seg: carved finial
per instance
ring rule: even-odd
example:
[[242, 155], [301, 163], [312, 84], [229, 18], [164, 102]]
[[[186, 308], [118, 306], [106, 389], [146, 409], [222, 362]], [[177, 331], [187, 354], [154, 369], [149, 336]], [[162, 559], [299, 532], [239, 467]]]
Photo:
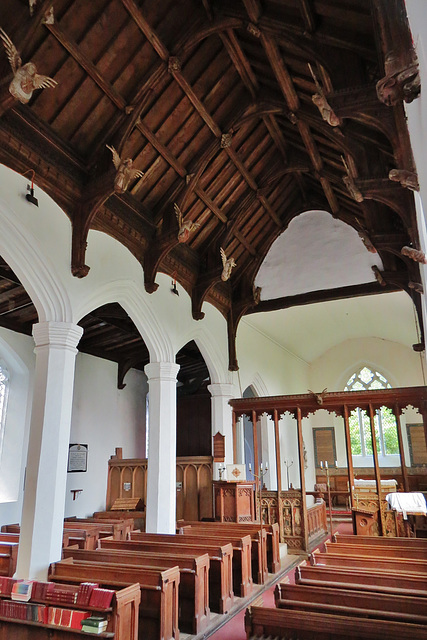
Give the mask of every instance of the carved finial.
[[227, 148], [231, 146], [232, 142], [232, 133], [228, 132], [230, 133], [225, 133], [221, 135], [221, 139], [220, 144], [221, 148]]
[[255, 287], [255, 284], [253, 287], [253, 296], [254, 304], [257, 305], [259, 304], [261, 297], [261, 292], [262, 288], [258, 286], [259, 287]]
[[33, 15], [35, 6], [37, 2], [37, 0], [29, 0], [29, 6], [30, 16], [32, 16]]
[[334, 112], [332, 108], [329, 104], [322, 88], [316, 76], [310, 63], [308, 63], [308, 66], [316, 86], [318, 92], [312, 95], [312, 100], [319, 110], [323, 120], [327, 122], [330, 126], [335, 127], [339, 126], [342, 124], [341, 120]]
[[407, 103], [411, 102], [419, 96], [421, 89], [421, 84], [417, 57], [413, 49], [412, 59], [412, 63], [405, 68], [392, 70], [397, 66], [394, 53], [390, 53], [385, 60], [385, 68], [391, 71], [377, 83], [376, 87], [378, 99], [388, 106], [393, 106], [403, 100]]
[[257, 38], [260, 38], [261, 34], [261, 32], [259, 28], [255, 25], [252, 23], [248, 23], [247, 27], [247, 31], [252, 35]]
[[378, 266], [374, 265], [371, 267], [377, 281], [382, 287], [386, 286], [386, 282]]
[[321, 393], [316, 393], [309, 389], [308, 388], [308, 392], [312, 394], [315, 398], [318, 405], [323, 405], [323, 397], [326, 392], [327, 392], [327, 387], [326, 389], [325, 387]]
[[42, 20], [42, 23], [47, 25], [51, 25], [55, 23], [54, 9], [52, 4], [49, 10], [47, 10]]
[[424, 289], [422, 284], [417, 282], [409, 281], [408, 283], [408, 287], [412, 289], [418, 293], [423, 294], [424, 294]]
[[186, 221], [184, 219], [181, 211], [178, 205], [174, 202], [174, 208], [178, 223], [179, 227], [178, 238], [178, 242], [183, 243], [187, 242], [191, 233], [195, 230], [200, 227], [200, 223], [195, 223], [190, 220]]
[[115, 193], [120, 194], [124, 193], [128, 188], [130, 182], [137, 178], [144, 176], [144, 172], [133, 168], [133, 162], [131, 158], [124, 159], [123, 161], [114, 147], [107, 145], [105, 146], [112, 152], [112, 156], [113, 163], [116, 169], [116, 174], [114, 182], [114, 189]]
[[231, 273], [233, 267], [237, 266], [235, 262], [233, 257], [227, 258], [227, 257], [223, 248], [221, 246], [220, 251], [221, 257], [223, 265], [223, 269], [222, 271], [221, 278], [224, 282], [225, 281], [229, 280]]
[[14, 98], [23, 104], [27, 104], [31, 98], [34, 90], [55, 87], [58, 83], [51, 78], [37, 73], [37, 69], [35, 64], [31, 62], [22, 65], [22, 61], [16, 48], [7, 34], [0, 27], [0, 37], [3, 42], [6, 53], [13, 72], [14, 76], [9, 86], [9, 91]]
[[389, 179], [392, 181], [398, 182], [404, 187], [414, 191], [419, 191], [418, 175], [417, 177], [417, 173], [405, 170], [393, 169], [389, 172]]
[[423, 251], [415, 249], [415, 248], [407, 246], [403, 246], [401, 250], [401, 254], [408, 257], [413, 260], [420, 263], [427, 264], [427, 259]]
[[174, 71], [180, 71], [181, 69], [181, 62], [179, 58], [178, 57], [170, 56], [168, 62], [168, 70], [170, 74]]
[[364, 198], [361, 192], [356, 186], [354, 179], [350, 172], [349, 168], [344, 156], [341, 156], [342, 161], [347, 174], [347, 176], [344, 176], [342, 179], [348, 191], [353, 199], [357, 202], [363, 202]]
[[377, 251], [367, 234], [363, 231], [359, 231], [358, 234], [367, 250], [371, 253], [377, 253]]

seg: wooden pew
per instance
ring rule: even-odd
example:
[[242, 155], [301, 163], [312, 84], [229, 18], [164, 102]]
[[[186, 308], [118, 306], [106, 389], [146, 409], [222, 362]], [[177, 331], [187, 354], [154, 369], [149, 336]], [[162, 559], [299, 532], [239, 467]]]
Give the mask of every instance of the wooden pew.
[[97, 519], [102, 519], [129, 518], [133, 520], [135, 529], [145, 530], [145, 511], [111, 510], [108, 511], [99, 511], [93, 513], [93, 517]]
[[427, 597], [426, 582], [425, 576], [418, 574], [405, 575], [401, 572], [392, 572], [378, 571], [374, 574], [362, 569], [347, 569], [334, 567], [308, 566], [304, 560], [295, 570], [295, 583], [332, 588], [339, 587], [339, 588], [375, 591], [385, 593]]
[[274, 592], [276, 608], [290, 608], [316, 610], [339, 615], [354, 615], [414, 623], [427, 625], [427, 614], [424, 598], [374, 593], [341, 589], [325, 589], [321, 587], [302, 585], [277, 584]]
[[121, 587], [136, 583], [140, 583], [141, 593], [139, 628], [139, 640], [179, 640], [178, 615], [178, 589], [180, 577], [178, 566], [163, 570], [152, 568], [142, 568], [124, 564], [120, 567], [115, 564], [100, 563], [74, 560], [72, 557], [50, 565], [48, 579], [55, 582], [78, 583], [88, 581], [97, 582], [105, 587]]
[[254, 530], [246, 529], [246, 525], [242, 525], [235, 527], [227, 526], [234, 523], [200, 522], [197, 524], [181, 524], [185, 521], [180, 521], [179, 527], [177, 524], [177, 529], [181, 534], [185, 531], [191, 531], [191, 528], [196, 529], [195, 535], [200, 535], [207, 536], [211, 535], [242, 536], [250, 534], [251, 538], [252, 576], [253, 581], [259, 584], [264, 584], [268, 577], [267, 556], [267, 534], [266, 529], [256, 526]]
[[[267, 568], [269, 572], [274, 573], [278, 572], [281, 568], [280, 559], [280, 547], [279, 543], [280, 537], [278, 522], [273, 524], [263, 524], [262, 529], [266, 532], [267, 552]], [[221, 526], [226, 530], [236, 530], [240, 529], [251, 533], [259, 531], [262, 526], [258, 523], [249, 523], [245, 524], [239, 523], [228, 523], [192, 521], [179, 520], [177, 523], [177, 530], [184, 526], [201, 527], [213, 525], [217, 526]]]
[[[19, 531], [15, 533], [0, 532], [0, 541], [7, 542], [14, 542], [19, 543], [19, 539], [20, 535]], [[63, 547], [68, 546], [69, 546], [69, 534], [67, 533], [63, 533]], [[7, 527], [10, 525], [4, 525]], [[18, 526], [19, 529], [19, 525], [15, 525]]]
[[327, 540], [324, 544], [326, 553], [355, 555], [360, 556], [380, 557], [391, 558], [396, 558], [415, 559], [427, 561], [427, 549], [393, 546], [369, 545], [363, 545], [346, 543], [334, 542]]
[[340, 640], [351, 638], [374, 640], [381, 638], [387, 638], [387, 640], [401, 640], [406, 637], [416, 640], [426, 640], [426, 629], [424, 625], [373, 619], [364, 619], [359, 617], [329, 614], [297, 610], [297, 611], [252, 606], [247, 609], [245, 617], [245, 627], [248, 639], [275, 638], [286, 639], [311, 640], [317, 637]]
[[230, 542], [224, 545], [208, 545], [199, 540], [198, 544], [182, 542], [179, 546], [174, 542], [163, 542], [159, 540], [153, 542], [147, 541], [116, 541], [104, 537], [100, 542], [101, 549], [118, 549], [147, 552], [158, 554], [171, 554], [201, 555], [208, 553], [210, 559], [209, 582], [209, 602], [210, 610], [219, 613], [228, 613], [234, 601], [232, 568], [233, 548]]
[[17, 522], [12, 524], [1, 525], [1, 532], [6, 533], [15, 533], [19, 534], [20, 532], [20, 526]]
[[[185, 527], [183, 531], [185, 538], [183, 542], [188, 543], [188, 542], [200, 544], [201, 538], [208, 544], [224, 544], [231, 543], [233, 546], [233, 561], [232, 565], [233, 577], [233, 592], [241, 597], [248, 597], [252, 592], [253, 587], [251, 558], [252, 544], [250, 535], [238, 537], [232, 535], [226, 536], [227, 535], [216, 534], [212, 531], [208, 531], [208, 535], [196, 535], [196, 530]], [[179, 543], [182, 540], [178, 539]]]
[[[0, 555], [4, 558], [5, 556], [9, 558], [7, 572], [0, 575], [4, 575], [12, 577], [16, 570], [17, 557], [19, 544], [16, 542], [8, 542], [0, 540]], [[2, 570], [6, 561], [2, 561]]]
[[63, 549], [63, 558], [71, 557], [77, 560], [83, 560], [123, 565], [136, 565], [142, 567], [153, 567], [164, 569], [178, 566], [180, 572], [179, 595], [179, 629], [183, 632], [196, 635], [205, 629], [209, 621], [210, 616], [209, 605], [209, 590], [208, 586], [209, 574], [209, 555], [191, 556], [167, 554], [162, 554], [158, 556], [152, 554], [132, 551], [125, 551], [121, 549], [98, 549], [94, 551], [75, 549], [71, 547]]
[[99, 530], [73, 527], [68, 528], [68, 525], [63, 531], [67, 543], [64, 545], [64, 538], [63, 539], [63, 546], [67, 546], [77, 544], [79, 548], [92, 550], [97, 548], [99, 537]]
[[69, 517], [64, 519], [64, 525], [66, 528], [68, 523], [79, 523], [84, 529], [87, 524], [95, 525], [100, 527], [100, 537], [113, 536], [114, 539], [121, 540], [125, 540], [130, 537], [130, 533], [134, 528], [134, 523], [133, 519], [106, 519], [98, 519], [90, 517], [86, 518]]
[[363, 569], [375, 573], [379, 571], [394, 572], [409, 574], [422, 574], [427, 577], [427, 562], [422, 560], [401, 558], [387, 558], [383, 556], [372, 557], [363, 555], [337, 554], [331, 552], [325, 553], [319, 551], [315, 551], [309, 555], [312, 566], [327, 566], [348, 569]]
[[395, 537], [365, 536], [346, 535], [344, 534], [335, 533], [332, 537], [333, 542], [339, 542], [343, 544], [350, 542], [350, 544], [383, 546], [388, 547], [390, 546], [395, 547], [395, 546], [403, 548], [414, 548], [427, 549], [427, 538], [417, 538]]

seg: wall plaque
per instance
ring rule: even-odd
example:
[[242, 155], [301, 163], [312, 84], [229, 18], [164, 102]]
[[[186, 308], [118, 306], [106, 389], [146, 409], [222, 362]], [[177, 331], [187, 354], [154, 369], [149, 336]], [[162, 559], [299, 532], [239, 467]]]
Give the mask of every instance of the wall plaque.
[[87, 465], [88, 445], [84, 444], [69, 444], [68, 466], [67, 471], [70, 472], [87, 472]]

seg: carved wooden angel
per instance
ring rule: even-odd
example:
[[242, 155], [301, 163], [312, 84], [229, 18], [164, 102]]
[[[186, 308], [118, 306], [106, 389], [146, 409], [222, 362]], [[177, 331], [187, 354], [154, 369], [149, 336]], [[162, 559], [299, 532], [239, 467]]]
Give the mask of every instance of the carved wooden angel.
[[341, 125], [341, 120], [334, 112], [332, 108], [329, 104], [322, 88], [310, 64], [308, 64], [309, 69], [314, 80], [318, 92], [312, 96], [312, 100], [319, 110], [323, 120], [327, 122], [331, 127], [336, 127]]
[[403, 246], [401, 250], [401, 254], [410, 258], [415, 261], [420, 263], [427, 264], [427, 260], [426, 256], [423, 251], [407, 246]]
[[178, 238], [178, 242], [183, 243], [187, 242], [191, 233], [201, 226], [199, 223], [195, 223], [191, 220], [185, 221], [178, 205], [174, 202], [174, 208], [178, 223], [179, 227]]
[[127, 189], [131, 181], [144, 175], [142, 171], [132, 168], [133, 162], [131, 158], [124, 159], [123, 161], [114, 147], [107, 145], [106, 146], [112, 153], [114, 165], [117, 171], [114, 183], [114, 189], [115, 193], [120, 194], [124, 193]]
[[52, 88], [56, 86], [57, 82], [51, 78], [37, 73], [37, 69], [35, 64], [31, 62], [22, 65], [22, 60], [16, 48], [11, 40], [4, 30], [0, 28], [0, 37], [3, 42], [8, 59], [14, 75], [9, 87], [9, 91], [13, 97], [23, 104], [28, 103], [32, 96], [33, 91], [37, 89]]
[[221, 276], [222, 281], [226, 281], [230, 278], [232, 269], [233, 267], [237, 266], [235, 262], [233, 257], [231, 257], [227, 259], [227, 257], [223, 248], [221, 246], [220, 250], [223, 266], [223, 270]]
[[351, 196], [355, 201], [360, 203], [364, 200], [364, 196], [356, 186], [354, 178], [351, 173], [348, 165], [344, 157], [345, 156], [341, 156], [342, 161], [345, 169], [347, 173], [347, 176], [344, 176], [342, 179], [348, 191]]

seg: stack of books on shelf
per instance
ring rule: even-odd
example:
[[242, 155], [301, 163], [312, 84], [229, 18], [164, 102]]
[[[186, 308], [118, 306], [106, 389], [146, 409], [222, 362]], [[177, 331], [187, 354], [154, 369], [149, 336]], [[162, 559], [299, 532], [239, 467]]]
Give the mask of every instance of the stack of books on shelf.
[[83, 623], [84, 619], [90, 616], [90, 612], [71, 609], [67, 609], [60, 607], [49, 606], [48, 611], [48, 618], [47, 623], [50, 625], [65, 627], [76, 629], [81, 629], [81, 624]]
[[10, 600], [0, 600], [0, 616], [7, 618], [11, 618], [19, 620], [23, 620], [48, 624], [48, 606], [39, 604], [18, 602]]
[[9, 596], [10, 597], [12, 591], [13, 585], [18, 581], [10, 577], [1, 576], [0, 579], [0, 594], [5, 596]]
[[97, 588], [96, 586], [93, 590], [90, 596], [89, 602], [89, 606], [96, 608], [103, 609], [107, 609], [111, 607], [111, 604], [114, 593], [114, 591], [107, 589]]
[[108, 625], [108, 621], [102, 617], [96, 616], [90, 616], [82, 621], [82, 628], [81, 626], [82, 631], [95, 634], [100, 634], [106, 631]]
[[94, 589], [99, 587], [98, 583], [84, 582], [79, 585], [77, 595], [76, 604], [80, 606], [88, 606], [90, 601], [91, 596]]
[[74, 585], [58, 584], [54, 584], [53, 588], [47, 590], [46, 596], [46, 600], [55, 604], [77, 604], [78, 588]]
[[33, 581], [27, 580], [18, 580], [13, 584], [11, 594], [11, 599], [15, 601], [26, 602], [30, 600], [33, 585]]
[[[99, 588], [99, 584], [86, 582], [79, 585], [72, 585], [25, 580], [17, 580], [7, 577], [0, 577], [0, 617], [20, 621], [27, 621], [82, 630], [89, 633], [100, 634], [106, 630], [109, 620], [96, 615], [91, 615], [91, 611], [86, 609], [110, 609], [115, 590]], [[73, 605], [79, 607], [79, 609], [70, 608], [65, 605]]]

